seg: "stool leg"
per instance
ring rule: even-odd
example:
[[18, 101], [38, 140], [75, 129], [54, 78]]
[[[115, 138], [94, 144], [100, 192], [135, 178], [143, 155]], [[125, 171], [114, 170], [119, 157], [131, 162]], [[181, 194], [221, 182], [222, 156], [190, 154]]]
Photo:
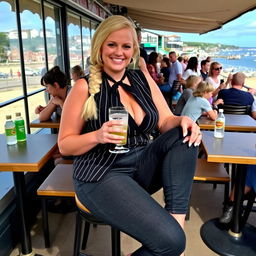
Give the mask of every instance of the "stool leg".
[[119, 256], [121, 255], [120, 242], [120, 231], [112, 227], [111, 230], [112, 246], [112, 256]]
[[76, 219], [75, 234], [74, 245], [74, 249], [73, 256], [79, 256], [80, 251], [80, 247], [81, 241], [80, 243], [81, 237], [82, 221], [82, 217], [81, 217], [79, 212], [77, 212]]
[[48, 217], [47, 206], [47, 200], [46, 198], [42, 198], [41, 200], [42, 210], [42, 215], [43, 229], [45, 245], [46, 248], [49, 248], [50, 246], [49, 229]]
[[85, 250], [86, 248], [86, 246], [88, 239], [90, 227], [90, 223], [86, 221], [85, 220], [84, 234], [83, 233], [82, 247], [81, 246], [82, 250]]

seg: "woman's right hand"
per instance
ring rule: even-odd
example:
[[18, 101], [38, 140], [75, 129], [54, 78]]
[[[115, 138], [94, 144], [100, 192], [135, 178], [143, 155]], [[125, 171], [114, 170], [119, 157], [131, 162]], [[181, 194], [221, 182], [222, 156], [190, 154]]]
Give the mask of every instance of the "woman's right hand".
[[40, 112], [46, 107], [44, 107], [40, 105], [38, 106], [37, 106], [35, 110], [35, 114], [40, 114]]
[[101, 128], [96, 131], [96, 136], [98, 143], [104, 144], [108, 143], [117, 144], [121, 143], [124, 138], [124, 136], [120, 136], [112, 133], [124, 133], [127, 131], [123, 129], [122, 121], [115, 120], [111, 120], [104, 123]]

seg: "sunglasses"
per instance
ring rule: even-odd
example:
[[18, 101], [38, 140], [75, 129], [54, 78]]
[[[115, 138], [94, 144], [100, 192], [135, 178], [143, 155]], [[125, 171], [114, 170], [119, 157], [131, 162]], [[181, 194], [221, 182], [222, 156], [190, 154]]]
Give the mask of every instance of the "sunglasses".
[[222, 67], [217, 67], [219, 68], [214, 68], [215, 72], [216, 71], [222, 70]]

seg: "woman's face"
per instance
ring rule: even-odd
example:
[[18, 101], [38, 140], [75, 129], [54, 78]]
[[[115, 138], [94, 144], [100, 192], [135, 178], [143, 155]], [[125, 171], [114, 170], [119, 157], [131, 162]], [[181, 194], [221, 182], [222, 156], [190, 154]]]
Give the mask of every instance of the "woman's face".
[[55, 84], [58, 84], [56, 83], [53, 85], [49, 84], [45, 84], [46, 90], [50, 95], [54, 97], [59, 95], [58, 94], [59, 89], [58, 91], [59, 86]]
[[214, 66], [212, 71], [213, 75], [217, 76], [221, 73], [222, 67], [221, 65], [214, 65]]
[[133, 38], [131, 30], [127, 28], [125, 28], [111, 33], [107, 38], [103, 44], [101, 50], [101, 55], [103, 63], [104, 71], [111, 75], [112, 74], [122, 72], [130, 62], [134, 52], [133, 42]]
[[212, 90], [211, 92], [205, 92], [203, 96], [205, 98], [209, 100], [213, 95], [213, 94]]

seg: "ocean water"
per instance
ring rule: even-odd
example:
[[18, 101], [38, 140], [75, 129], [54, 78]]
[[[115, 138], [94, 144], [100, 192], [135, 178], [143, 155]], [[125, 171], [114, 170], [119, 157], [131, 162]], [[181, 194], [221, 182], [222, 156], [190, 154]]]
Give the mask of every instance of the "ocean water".
[[231, 56], [238, 55], [242, 58], [238, 59], [228, 59], [225, 57], [220, 58], [214, 57], [214, 61], [220, 62], [222, 64], [224, 72], [225, 70], [229, 72], [231, 71], [234, 72], [242, 71], [252, 75], [255, 76], [256, 74], [254, 74], [256, 71], [256, 48], [244, 48], [246, 47], [235, 50], [223, 50], [218, 53], [219, 56]]

